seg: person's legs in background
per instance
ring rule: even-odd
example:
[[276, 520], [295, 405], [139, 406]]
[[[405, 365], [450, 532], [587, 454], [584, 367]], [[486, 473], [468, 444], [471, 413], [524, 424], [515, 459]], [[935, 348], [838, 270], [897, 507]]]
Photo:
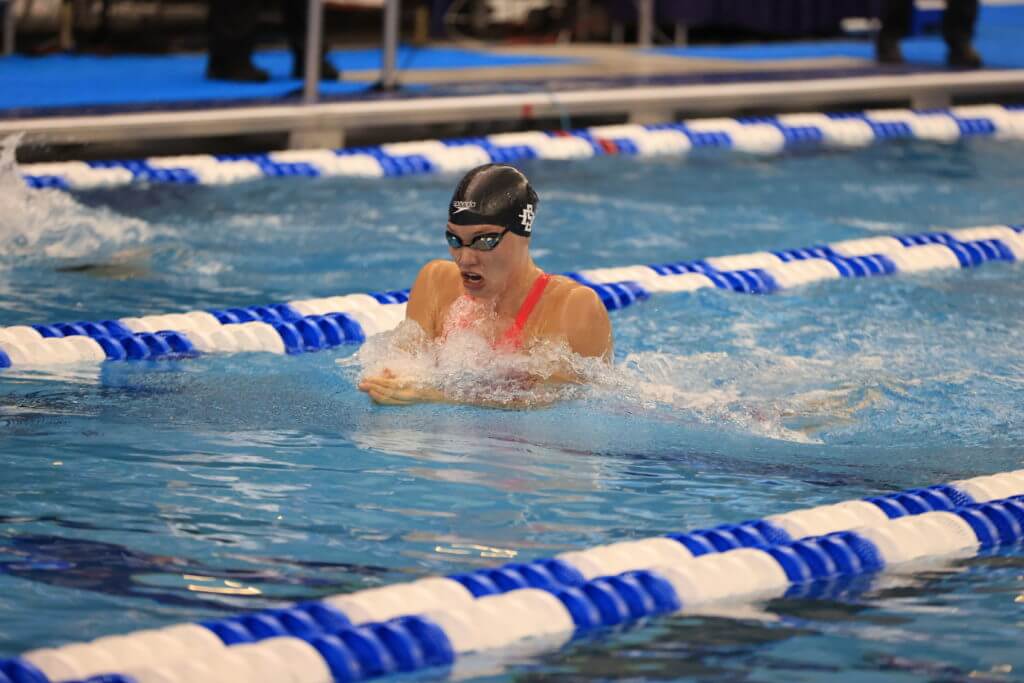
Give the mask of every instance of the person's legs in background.
[[943, 19], [943, 35], [948, 46], [948, 62], [950, 66], [962, 68], [979, 68], [983, 65], [981, 57], [972, 45], [972, 41], [979, 8], [979, 0], [947, 0], [947, 7]]
[[258, 0], [210, 0], [208, 18], [209, 44], [209, 54], [207, 68], [207, 77], [213, 79], [249, 82], [264, 82], [269, 80], [269, 74], [252, 63], [252, 57], [258, 30], [260, 4]]
[[[978, 12], [979, 0], [947, 0], [947, 6], [943, 18], [943, 35], [948, 46], [948, 54], [947, 61], [950, 66], [962, 68], [978, 68], [982, 66], [982, 59], [972, 46], [972, 39]], [[900, 44], [901, 39], [909, 34], [914, 10], [914, 0], [887, 0], [883, 13], [882, 27], [878, 35], [876, 45], [876, 57], [881, 64], [902, 64], [904, 60]]]
[[[305, 78], [305, 51], [308, 15], [308, 0], [281, 0], [280, 4], [286, 27], [289, 45], [293, 55], [293, 78]], [[320, 72], [321, 80], [339, 80], [340, 72], [330, 61], [327, 57], [327, 47], [325, 39], [322, 50]]]
[[876, 46], [876, 56], [879, 63], [886, 64], [902, 64], [904, 60], [900, 44], [901, 39], [909, 33], [914, 9], [913, 0], [887, 0], [884, 5], [882, 20], [882, 26], [877, 37]]

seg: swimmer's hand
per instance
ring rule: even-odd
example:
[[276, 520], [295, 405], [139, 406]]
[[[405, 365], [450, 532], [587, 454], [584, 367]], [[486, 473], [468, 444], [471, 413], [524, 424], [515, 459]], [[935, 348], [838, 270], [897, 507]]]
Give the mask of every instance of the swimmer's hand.
[[[447, 395], [439, 389], [415, 384], [399, 377], [389, 369], [385, 368], [379, 375], [363, 378], [358, 385], [359, 390], [366, 392], [376, 404], [392, 406], [406, 406], [421, 403], [443, 403], [466, 404], [507, 410], [539, 408], [549, 405], [554, 401], [554, 397], [538, 397], [500, 401], [490, 400], [483, 398], [458, 400]], [[519, 379], [524, 385], [536, 383], [524, 373]]]
[[410, 405], [418, 403], [445, 402], [446, 398], [442, 391], [434, 388], [417, 385], [398, 377], [389, 369], [385, 368], [381, 374], [363, 379], [358, 386], [360, 390], [366, 392], [375, 403], [382, 405]]

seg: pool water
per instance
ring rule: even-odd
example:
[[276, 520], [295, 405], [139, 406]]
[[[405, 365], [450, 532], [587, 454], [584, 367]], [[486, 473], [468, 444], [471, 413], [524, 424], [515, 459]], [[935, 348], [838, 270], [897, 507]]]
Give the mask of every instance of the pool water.
[[[0, 514], [0, 655], [80, 640], [618, 541], [730, 522], [882, 492], [1019, 468], [1024, 454], [1024, 302], [1021, 265], [993, 264], [979, 269], [820, 284], [771, 296], [747, 296], [714, 290], [661, 296], [614, 314], [616, 368], [600, 383], [552, 407], [527, 412], [431, 405], [378, 409], [354, 388], [360, 369], [354, 346], [291, 358], [254, 354], [0, 373], [0, 460], [4, 473], [4, 504]], [[9, 157], [0, 168], [0, 325], [105, 318], [408, 287], [422, 262], [447, 255], [441, 233], [454, 177], [261, 181], [230, 187], [151, 187], [75, 194], [28, 193], [14, 177]], [[599, 159], [524, 164], [541, 196], [533, 248], [539, 265], [549, 271], [663, 262], [929, 229], [1020, 222], [1024, 147], [978, 140], [949, 146], [921, 142], [775, 158]], [[554, 652], [483, 661], [468, 674], [496, 678], [756, 680], [1019, 680], [1024, 554], [1011, 549], [906, 575], [872, 577], [769, 603], [655, 620], [641, 628], [601, 634]]]

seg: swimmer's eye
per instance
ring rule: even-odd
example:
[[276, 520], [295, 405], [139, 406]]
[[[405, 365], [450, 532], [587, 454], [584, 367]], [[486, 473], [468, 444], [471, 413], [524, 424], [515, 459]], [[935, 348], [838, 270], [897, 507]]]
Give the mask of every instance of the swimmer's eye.
[[489, 233], [478, 235], [466, 244], [456, 235], [450, 231], [446, 231], [445, 235], [448, 245], [453, 249], [459, 249], [465, 246], [478, 251], [490, 251], [496, 248], [509, 230], [507, 229], [499, 233]]
[[476, 249], [488, 251], [494, 249], [500, 242], [503, 234], [499, 233], [491, 233], [489, 234], [479, 235], [470, 242], [469, 246]]

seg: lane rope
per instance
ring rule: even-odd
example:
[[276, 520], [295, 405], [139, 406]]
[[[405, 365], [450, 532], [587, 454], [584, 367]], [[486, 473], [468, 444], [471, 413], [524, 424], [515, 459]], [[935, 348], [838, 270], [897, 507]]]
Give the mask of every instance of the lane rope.
[[813, 593], [823, 584], [926, 560], [964, 556], [1024, 541], [1024, 469], [770, 516], [762, 519], [660, 537], [627, 541], [537, 560], [343, 594], [309, 602], [193, 624], [183, 624], [24, 653], [21, 657], [0, 661], [0, 681], [18, 683], [85, 681], [92, 683], [214, 683], [290, 681], [297, 683], [348, 682], [437, 667], [457, 666], [473, 653], [496, 651], [528, 641], [541, 649], [556, 648], [587, 632], [724, 601], [747, 601]]
[[[0, 327], [0, 368], [47, 366], [64, 364], [189, 358], [208, 353], [265, 352], [282, 355], [312, 352], [365, 341], [370, 336], [393, 329], [404, 319], [408, 290], [293, 300], [285, 303], [105, 320]], [[565, 274], [595, 290], [608, 310], [620, 310], [658, 294], [713, 288], [748, 294], [765, 294], [827, 280], [864, 278], [942, 269], [970, 268], [993, 262], [1024, 261], [1024, 225], [995, 225], [925, 233], [863, 238], [801, 248], [647, 265], [585, 270]]]
[[297, 177], [391, 177], [462, 172], [489, 162], [513, 163], [531, 159], [576, 160], [604, 156], [683, 156], [708, 150], [772, 156], [792, 150], [823, 149], [856, 149], [883, 142], [914, 139], [949, 143], [967, 138], [1024, 139], [1024, 107], [991, 104], [924, 110], [895, 109], [845, 113], [800, 113], [748, 118], [709, 118], [648, 125], [629, 124], [593, 127], [569, 131], [526, 131], [460, 139], [415, 141], [356, 148], [278, 151], [264, 154], [157, 157], [136, 160], [51, 162], [23, 166], [22, 174], [29, 187], [86, 190], [138, 184], [224, 185], [266, 178]]

